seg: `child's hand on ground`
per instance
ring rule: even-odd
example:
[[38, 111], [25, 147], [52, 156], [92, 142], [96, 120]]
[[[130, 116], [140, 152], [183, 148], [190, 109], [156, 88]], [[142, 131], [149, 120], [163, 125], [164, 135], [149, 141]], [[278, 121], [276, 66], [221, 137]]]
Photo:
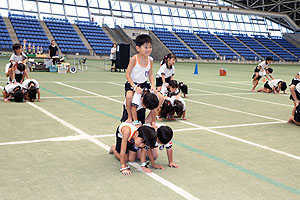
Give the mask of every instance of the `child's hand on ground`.
[[156, 164], [151, 166], [156, 169], [160, 169], [164, 170], [164, 167], [162, 165], [158, 165]]
[[176, 164], [172, 162], [173, 163], [169, 163], [169, 167], [178, 168], [179, 168], [179, 165]]
[[4, 102], [8, 102], [10, 101], [6, 98], [4, 98], [3, 100]]
[[152, 173], [152, 170], [151, 169], [146, 167], [142, 167], [143, 171], [146, 173]]

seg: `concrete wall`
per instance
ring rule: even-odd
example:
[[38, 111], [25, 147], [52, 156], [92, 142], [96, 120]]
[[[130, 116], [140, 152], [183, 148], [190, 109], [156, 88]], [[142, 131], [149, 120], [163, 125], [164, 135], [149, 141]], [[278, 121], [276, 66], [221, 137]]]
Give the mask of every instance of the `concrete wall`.
[[291, 43], [295, 46], [299, 48], [300, 48], [300, 33], [291, 34], [289, 33], [285, 33], [284, 35], [283, 33], [283, 38], [287, 40], [287, 41]]

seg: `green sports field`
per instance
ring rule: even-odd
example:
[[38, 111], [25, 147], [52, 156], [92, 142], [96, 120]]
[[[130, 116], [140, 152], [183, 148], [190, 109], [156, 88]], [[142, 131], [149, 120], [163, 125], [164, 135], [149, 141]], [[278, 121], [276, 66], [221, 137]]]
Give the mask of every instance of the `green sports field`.
[[[153, 174], [146, 174], [140, 171], [139, 162], [131, 163], [133, 174], [130, 178], [119, 173], [120, 162], [107, 152], [109, 148], [115, 142], [115, 131], [120, 122], [124, 93], [125, 73], [113, 73], [104, 70], [103, 61], [88, 60], [88, 70], [74, 74], [62, 74], [46, 72], [32, 72], [28, 75], [40, 82], [42, 102], [28, 103], [7, 103], [0, 101], [1, 120], [0, 149], [0, 200], [16, 200], [39, 199], [43, 200], [70, 199], [78, 200], [89, 199], [188, 199], [237, 200], [270, 199], [275, 200], [300, 199], [300, 127], [286, 123], [294, 105], [289, 99], [289, 94], [274, 94], [254, 93], [250, 91], [252, 86], [251, 78], [255, 64], [250, 65], [234, 64], [198, 64], [199, 75], [193, 75], [195, 63], [176, 63], [176, 72], [175, 79], [186, 83], [189, 87], [189, 94], [186, 100], [187, 108], [187, 120], [163, 121], [174, 130], [173, 146], [174, 152], [174, 162], [180, 165], [179, 169], [169, 169], [165, 150], [159, 152], [157, 163], [165, 166], [164, 170], [153, 169]], [[280, 65], [272, 64], [274, 78], [281, 78], [289, 84], [295, 73], [300, 71], [300, 65]], [[5, 86], [4, 66], [8, 59], [0, 58], [0, 85]], [[228, 68], [227, 76], [219, 76], [219, 68]], [[158, 63], [155, 63], [154, 72], [158, 71]], [[263, 86], [262, 80], [257, 89]]]

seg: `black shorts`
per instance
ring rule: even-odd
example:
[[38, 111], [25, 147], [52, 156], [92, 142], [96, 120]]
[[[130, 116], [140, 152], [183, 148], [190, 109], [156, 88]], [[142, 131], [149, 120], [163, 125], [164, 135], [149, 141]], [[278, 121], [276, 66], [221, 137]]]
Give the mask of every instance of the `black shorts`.
[[[159, 87], [163, 85], [163, 82], [161, 77], [157, 78], [156, 79], [156, 87]], [[169, 78], [165, 78], [165, 82], [168, 83], [170, 82], [171, 78], [172, 77], [167, 77]]]
[[[119, 154], [121, 150], [121, 148], [122, 138], [118, 137], [118, 134], [119, 130], [118, 132], [119, 126], [116, 131], [116, 145], [115, 149]], [[128, 154], [129, 151], [137, 152], [138, 148], [135, 148], [133, 143], [132, 143], [128, 141], [127, 144], [126, 150], [126, 154]]]
[[255, 73], [260, 71], [258, 67], [257, 66], [254, 70]]
[[[137, 111], [137, 117], [139, 121], [143, 124], [145, 123], [145, 120], [146, 110], [147, 109], [143, 108]], [[124, 104], [123, 106], [123, 112], [122, 116], [120, 120], [121, 122], [125, 122], [128, 118], [127, 108], [126, 110]]]
[[[260, 80], [262, 77], [263, 76], [258, 76], [256, 79], [256, 80]], [[257, 74], [253, 74], [252, 79], [254, 79], [256, 75]]]
[[[22, 79], [23, 77], [23, 74], [15, 74], [16, 83], [17, 81], [19, 84]], [[9, 77], [9, 81], [12, 81], [11, 78], [12, 77]]]
[[264, 88], [269, 89], [271, 89], [272, 91], [272, 89], [268, 83], [268, 81], [264, 84]]
[[300, 80], [296, 80], [293, 78], [290, 85], [288, 86], [295, 85], [296, 86], [299, 82], [300, 84]]
[[[145, 82], [140, 84], [134, 83], [134, 84], [138, 85], [141, 89], [146, 88], [150, 90], [151, 87], [149, 83], [147, 81]], [[128, 81], [125, 83], [125, 95], [126, 97], [126, 92], [130, 90], [133, 91], [133, 89]]]
[[[300, 94], [297, 90], [295, 91], [297, 99], [300, 100]], [[294, 97], [293, 99], [292, 95], [290, 95], [289, 99], [293, 101], [294, 101]]]
[[296, 108], [295, 115], [294, 116], [294, 120], [298, 122], [300, 122], [300, 106], [299, 104]]

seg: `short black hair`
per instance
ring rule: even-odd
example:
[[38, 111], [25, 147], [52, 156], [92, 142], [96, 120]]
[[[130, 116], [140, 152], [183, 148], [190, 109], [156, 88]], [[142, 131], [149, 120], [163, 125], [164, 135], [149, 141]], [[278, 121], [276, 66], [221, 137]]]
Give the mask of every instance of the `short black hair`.
[[147, 92], [147, 94], [146, 92], [143, 96], [143, 103], [146, 108], [152, 110], [158, 107], [159, 103], [158, 97], [155, 94]]
[[22, 47], [21, 43], [15, 43], [15, 45], [14, 43], [12, 47], [14, 51], [18, 50], [18, 49], [22, 48]]
[[271, 57], [266, 57], [266, 61], [273, 61], [273, 58]]
[[23, 102], [23, 100], [24, 96], [22, 91], [20, 90], [18, 90], [14, 92], [13, 95], [15, 102]]
[[29, 99], [32, 101], [36, 99], [37, 89], [35, 86], [33, 86], [27, 91], [28, 93]]
[[17, 65], [17, 69], [22, 72], [23, 71], [25, 70], [25, 65], [22, 63], [18, 63]]
[[145, 34], [140, 34], [142, 35], [137, 36], [135, 41], [136, 45], [137, 46], [139, 47], [146, 43], [151, 43], [152, 45], [152, 40], [150, 36]]
[[166, 144], [170, 142], [173, 136], [173, 132], [171, 128], [168, 126], [162, 126], [158, 128], [157, 131], [157, 137], [159, 141], [163, 144]]
[[153, 148], [155, 145], [157, 140], [157, 136], [155, 132], [154, 128], [147, 126], [142, 126], [137, 129], [138, 133], [138, 137], [141, 137], [146, 145], [150, 147], [151, 148]]
[[179, 88], [179, 85], [177, 81], [175, 80], [170, 80], [169, 82], [169, 86], [173, 88]]
[[286, 82], [281, 82], [281, 91], [285, 91], [287, 89], [287, 85]]
[[165, 99], [161, 107], [160, 117], [165, 118], [167, 118], [168, 115], [170, 115], [174, 114], [174, 109], [170, 101], [166, 99]]
[[271, 68], [267, 68], [267, 70], [269, 73], [273, 73], [273, 69]]
[[176, 113], [178, 117], [181, 117], [183, 113], [183, 110], [184, 106], [182, 102], [176, 99], [175, 101], [174, 99], [174, 106], [173, 106]]

